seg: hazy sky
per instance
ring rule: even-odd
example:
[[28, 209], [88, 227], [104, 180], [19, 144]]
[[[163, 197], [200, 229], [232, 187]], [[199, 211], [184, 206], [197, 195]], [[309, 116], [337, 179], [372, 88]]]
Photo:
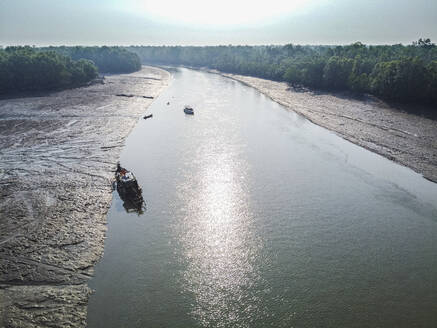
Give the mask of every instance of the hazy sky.
[[158, 45], [271, 44], [347, 44], [357, 41], [369, 44], [377, 44], [410, 43], [420, 37], [428, 37], [437, 42], [437, 0], [269, 0], [220, 0], [216, 1], [200, 0], [6, 0], [0, 0], [0, 45], [16, 45], [20, 44], [39, 45], [73, 45], [77, 44], [90, 45], [129, 45], [133, 44]]

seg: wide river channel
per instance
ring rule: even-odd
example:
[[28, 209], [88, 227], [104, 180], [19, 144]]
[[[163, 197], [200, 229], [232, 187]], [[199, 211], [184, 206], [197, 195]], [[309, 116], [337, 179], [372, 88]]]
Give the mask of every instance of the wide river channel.
[[[121, 156], [121, 165], [134, 172], [142, 188], [147, 207], [143, 214], [127, 212], [119, 195], [115, 192], [112, 206], [108, 214], [108, 229], [104, 255], [89, 286], [97, 291], [89, 298], [88, 327], [437, 327], [437, 185], [422, 178], [419, 174], [348, 142], [274, 102], [250, 87], [218, 75], [186, 69], [173, 69], [171, 85], [156, 99], [147, 112], [153, 114], [153, 118], [140, 121], [128, 138]], [[185, 103], [194, 106], [195, 116], [185, 115], [182, 110]]]

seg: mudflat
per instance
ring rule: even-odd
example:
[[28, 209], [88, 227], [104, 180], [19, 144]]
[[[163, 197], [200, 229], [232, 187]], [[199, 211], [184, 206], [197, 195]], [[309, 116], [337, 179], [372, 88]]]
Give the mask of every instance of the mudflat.
[[298, 91], [292, 89], [287, 83], [246, 76], [231, 74], [221, 74], [227, 77], [241, 82], [254, 88], [284, 106], [302, 115], [314, 123], [333, 131], [345, 139], [412, 169], [432, 181], [437, 182], [437, 121], [403, 111], [371, 97], [366, 97], [362, 99], [356, 99], [338, 94], [319, 93], [306, 90]]
[[94, 265], [102, 255], [106, 228], [106, 216], [112, 197], [111, 183], [114, 175], [114, 170], [126, 137], [156, 96], [168, 85], [170, 74], [163, 70], [151, 67], [144, 67], [136, 73], [106, 76], [103, 83], [39, 96], [0, 100], [0, 326], [11, 327], [44, 327], [48, 326], [81, 327], [86, 325], [87, 303], [90, 290], [87, 283], [93, 272]]

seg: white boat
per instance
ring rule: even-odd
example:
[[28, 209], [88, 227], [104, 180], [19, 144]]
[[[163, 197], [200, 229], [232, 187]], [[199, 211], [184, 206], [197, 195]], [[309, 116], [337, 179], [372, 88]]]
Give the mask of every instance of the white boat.
[[194, 112], [193, 108], [189, 106], [185, 106], [184, 109], [184, 113], [189, 115], [193, 115], [194, 113]]

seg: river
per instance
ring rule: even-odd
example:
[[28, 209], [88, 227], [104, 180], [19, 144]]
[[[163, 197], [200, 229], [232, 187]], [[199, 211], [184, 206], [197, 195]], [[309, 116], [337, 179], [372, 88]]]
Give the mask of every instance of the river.
[[[89, 299], [88, 327], [436, 327], [437, 320], [437, 185], [410, 170], [353, 144], [291, 112], [253, 89], [219, 75], [185, 69], [174, 69], [172, 83], [148, 109], [153, 118], [139, 122], [128, 138], [120, 160], [123, 166], [134, 172], [142, 188], [147, 208], [143, 214], [127, 213], [119, 196], [115, 191], [108, 217], [108, 228], [104, 256], [96, 266], [95, 275], [88, 285], [96, 291]], [[185, 115], [181, 109], [187, 103], [195, 108], [195, 116]]]

